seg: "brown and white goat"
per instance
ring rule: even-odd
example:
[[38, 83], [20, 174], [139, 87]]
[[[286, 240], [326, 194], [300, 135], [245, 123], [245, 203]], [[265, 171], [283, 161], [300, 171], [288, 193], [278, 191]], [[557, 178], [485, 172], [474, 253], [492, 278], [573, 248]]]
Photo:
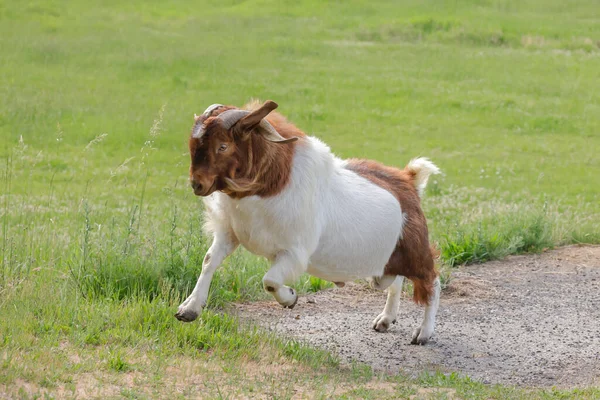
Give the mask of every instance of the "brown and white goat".
[[423, 158], [413, 159], [402, 171], [373, 161], [356, 159], [344, 160], [335, 157], [324, 143], [316, 138], [307, 136], [274, 110], [278, 104], [268, 101], [263, 104], [253, 103], [243, 109], [215, 104], [196, 118], [189, 141], [191, 160], [190, 177], [194, 193], [204, 198], [207, 230], [213, 235], [213, 242], [205, 257], [201, 274], [192, 293], [180, 306], [176, 316], [180, 321], [191, 321], [197, 318], [206, 303], [211, 279], [217, 267], [240, 244], [253, 253], [267, 258], [273, 264], [263, 279], [263, 286], [284, 307], [294, 308], [298, 298], [295, 290], [285, 285], [305, 273], [338, 283], [367, 277], [375, 288], [389, 290], [384, 311], [373, 322], [373, 329], [383, 332], [395, 321], [404, 276], [414, 283], [414, 301], [426, 305], [425, 318], [413, 334], [412, 343], [424, 344], [429, 340], [434, 330], [440, 292], [440, 285], [428, 239], [428, 229], [420, 203], [429, 175], [440, 172], [434, 164]]

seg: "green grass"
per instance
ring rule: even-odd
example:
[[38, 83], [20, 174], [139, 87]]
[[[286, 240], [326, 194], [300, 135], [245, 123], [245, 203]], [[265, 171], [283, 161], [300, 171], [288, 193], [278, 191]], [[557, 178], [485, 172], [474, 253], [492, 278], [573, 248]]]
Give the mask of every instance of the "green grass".
[[[183, 397], [196, 395], [191, 383], [179, 388], [174, 377], [193, 370], [212, 397], [265, 393], [288, 398], [298, 389], [315, 388], [308, 397], [406, 397], [425, 387], [451, 388], [465, 398], [533, 398], [600, 397], [593, 389], [573, 392], [516, 390], [482, 385], [451, 375], [437, 374], [419, 380], [378, 376], [359, 367], [339, 370], [337, 361], [329, 355], [243, 325], [221, 311], [231, 302], [267, 299], [259, 281], [269, 265], [239, 249], [214, 276], [209, 303], [200, 323], [182, 325], [171, 316], [194, 285], [210, 240], [201, 234], [201, 205], [188, 188], [186, 140], [194, 115], [215, 101], [239, 105], [254, 97], [278, 101], [281, 112], [308, 133], [322, 138], [341, 157], [366, 157], [400, 167], [417, 155], [430, 157], [445, 172], [431, 181], [424, 203], [433, 241], [439, 245], [445, 267], [500, 258], [512, 253], [532, 252], [567, 243], [599, 243], [600, 191], [600, 10], [594, 1], [485, 1], [319, 2], [315, 1], [135, 2], [87, 2], [77, 1], [0, 2], [0, 384], [27, 398], [45, 394], [76, 396], [75, 376], [103, 389], [95, 396], [160, 397], [172, 389]], [[244, 378], [238, 367], [254, 363], [302, 368], [301, 377], [289, 370], [270, 370], [254, 380]], [[296, 285], [302, 292], [319, 291], [332, 283], [305, 276]], [[447, 392], [420, 395], [443, 399]], [[383, 381], [392, 391], [368, 383]]]

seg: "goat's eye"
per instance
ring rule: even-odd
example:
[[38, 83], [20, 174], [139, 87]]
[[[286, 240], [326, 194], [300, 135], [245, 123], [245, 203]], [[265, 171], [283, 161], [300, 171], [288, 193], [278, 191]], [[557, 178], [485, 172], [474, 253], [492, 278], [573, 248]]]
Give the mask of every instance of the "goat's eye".
[[218, 151], [220, 152], [224, 152], [227, 148], [228, 146], [225, 144], [221, 144], [219, 147]]

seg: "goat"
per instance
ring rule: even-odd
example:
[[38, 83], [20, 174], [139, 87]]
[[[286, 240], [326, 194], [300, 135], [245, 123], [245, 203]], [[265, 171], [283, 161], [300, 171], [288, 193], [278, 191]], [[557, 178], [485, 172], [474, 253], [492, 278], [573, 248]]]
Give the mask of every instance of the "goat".
[[306, 135], [275, 111], [277, 104], [270, 100], [261, 105], [256, 102], [246, 105], [245, 109], [214, 104], [195, 120], [189, 140], [191, 160], [190, 181], [195, 194], [202, 197], [205, 205], [205, 228], [214, 239], [204, 259], [202, 271], [193, 292], [179, 307], [176, 318], [186, 322], [195, 320], [206, 304], [210, 283], [217, 266], [241, 244], [252, 253], [267, 258], [272, 264], [262, 281], [264, 287], [283, 307], [294, 308], [298, 299], [296, 291], [284, 284], [292, 282], [305, 272], [343, 286], [343, 282], [366, 277], [376, 289], [389, 290], [383, 312], [374, 319], [372, 327], [377, 331], [384, 333], [396, 319], [404, 276], [413, 282], [415, 302], [426, 305], [424, 321], [413, 333], [412, 344], [425, 344], [433, 334], [440, 295], [440, 283], [429, 242], [427, 224], [420, 205], [420, 200], [430, 175], [439, 173], [439, 169], [426, 158], [413, 159], [402, 171], [373, 161], [357, 159], [342, 160], [334, 156], [321, 140]]

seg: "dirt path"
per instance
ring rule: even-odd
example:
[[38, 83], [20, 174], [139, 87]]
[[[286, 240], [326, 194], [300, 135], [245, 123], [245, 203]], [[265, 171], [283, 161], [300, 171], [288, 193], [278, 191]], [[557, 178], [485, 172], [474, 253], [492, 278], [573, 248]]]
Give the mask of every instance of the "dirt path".
[[555, 386], [563, 387], [600, 385], [600, 247], [566, 247], [540, 255], [511, 257], [505, 260], [462, 268], [453, 275], [453, 280], [442, 296], [436, 331], [431, 342], [424, 346], [409, 345], [411, 330], [420, 324], [423, 311], [405, 296], [401, 304], [397, 323], [386, 333], [374, 332], [370, 323], [383, 309], [385, 294], [354, 284], [302, 297], [293, 310], [283, 309], [273, 301], [239, 305], [240, 315], [249, 317], [267, 327], [285, 335], [290, 335], [334, 352], [346, 361], [356, 360], [367, 363], [378, 369], [413, 374], [426, 370], [458, 371], [486, 383], [499, 383], [524, 386]]

